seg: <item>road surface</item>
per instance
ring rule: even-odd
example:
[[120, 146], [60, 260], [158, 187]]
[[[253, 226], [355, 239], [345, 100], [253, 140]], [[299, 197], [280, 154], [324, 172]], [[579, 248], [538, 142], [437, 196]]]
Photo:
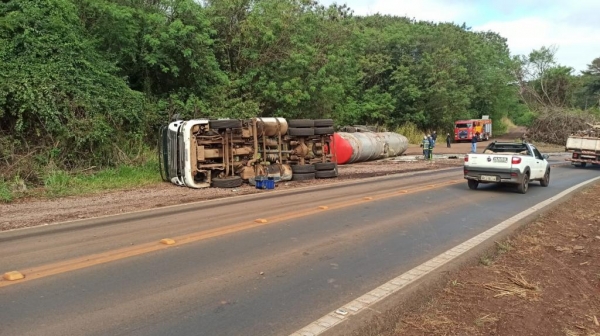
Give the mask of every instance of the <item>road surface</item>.
[[[16, 270], [24, 273], [27, 278], [17, 281], [0, 281], [0, 335], [287, 335], [411, 268], [493, 226], [501, 221], [576, 184], [597, 176], [600, 170], [558, 166], [553, 168], [550, 186], [545, 188], [533, 182], [527, 195], [518, 194], [510, 187], [482, 186], [476, 191], [468, 190], [460, 168], [409, 176], [394, 176], [340, 186], [327, 186], [219, 200], [104, 218], [0, 233], [0, 273]], [[174, 245], [158, 243], [165, 238], [174, 239]]]

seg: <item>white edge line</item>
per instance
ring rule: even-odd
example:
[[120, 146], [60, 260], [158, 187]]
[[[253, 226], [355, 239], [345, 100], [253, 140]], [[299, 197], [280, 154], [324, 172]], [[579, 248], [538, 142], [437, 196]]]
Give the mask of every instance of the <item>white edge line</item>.
[[410, 270], [367, 293], [331, 312], [327, 314], [297, 331], [293, 332], [290, 336], [317, 336], [334, 327], [342, 322], [351, 316], [356, 315], [378, 302], [393, 294], [438, 268], [452, 261], [483, 242], [530, 215], [531, 215], [566, 196], [572, 192], [584, 186], [600, 179], [600, 177], [596, 177], [569, 188], [554, 196], [547, 199], [512, 217], [502, 222], [480, 234], [445, 252]]
[[[19, 231], [34, 229], [45, 228], [59, 225], [70, 224], [87, 221], [104, 219], [109, 218], [155, 211], [161, 211], [173, 208], [191, 206], [214, 202], [243, 198], [251, 198], [261, 194], [253, 193], [255, 194], [249, 194], [234, 196], [228, 196], [195, 202], [185, 203], [156, 208], [152, 208], [123, 213], [100, 216], [53, 223], [45, 225], [38, 225], [29, 227], [0, 231], [0, 235], [8, 233], [13, 233]], [[319, 189], [334, 185], [350, 185], [362, 183], [366, 181], [372, 181], [383, 180], [389, 178], [404, 177], [439, 172], [443, 172], [460, 168], [460, 166], [446, 168], [427, 170], [412, 172], [394, 174], [394, 173], [388, 175], [365, 178], [353, 181], [344, 181], [328, 183], [323, 184], [283, 190], [276, 190], [268, 193], [271, 194], [282, 194], [293, 193], [298, 191], [310, 189], [319, 190]]]

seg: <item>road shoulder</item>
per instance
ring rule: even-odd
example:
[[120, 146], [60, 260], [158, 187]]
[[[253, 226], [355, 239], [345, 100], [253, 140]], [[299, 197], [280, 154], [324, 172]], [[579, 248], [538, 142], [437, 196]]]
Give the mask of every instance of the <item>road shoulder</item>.
[[[427, 281], [423, 281], [393, 299], [394, 305], [381, 306], [361, 319], [362, 326], [353, 330], [354, 335], [570, 335], [597, 335], [600, 331], [600, 228], [600, 184], [596, 184], [577, 192], [553, 207], [530, 224], [523, 226], [516, 225], [513, 230], [464, 256], [460, 268], [456, 262], [453, 269], [440, 270]], [[350, 328], [346, 327], [344, 333], [349, 334]]]
[[[242, 195], [273, 193], [273, 190], [260, 190], [248, 185], [232, 189], [221, 189], [217, 188], [197, 189], [179, 187], [169, 183], [163, 183], [151, 188], [141, 188], [101, 193], [92, 195], [51, 199], [36, 199], [22, 200], [8, 204], [0, 204], [0, 231], [31, 227], [75, 220], [80, 220], [128, 213], [143, 210], [160, 208], [209, 200], [229, 198]], [[432, 162], [425, 162], [420, 160], [415, 162], [371, 162], [339, 166], [339, 178], [307, 181], [293, 181], [278, 183], [275, 191], [284, 190], [293, 190], [307, 187], [345, 183], [349, 183], [372, 177], [381, 177], [406, 173], [415, 173], [433, 171], [462, 166], [462, 160], [436, 160]]]

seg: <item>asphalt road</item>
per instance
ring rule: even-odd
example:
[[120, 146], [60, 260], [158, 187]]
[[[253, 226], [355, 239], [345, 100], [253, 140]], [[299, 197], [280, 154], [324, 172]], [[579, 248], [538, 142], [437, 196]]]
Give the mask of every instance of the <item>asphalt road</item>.
[[[597, 176], [600, 170], [558, 166], [553, 169], [550, 187], [544, 188], [533, 182], [527, 195], [518, 194], [509, 187], [482, 186], [476, 191], [468, 190], [460, 169], [403, 177], [393, 176], [358, 184], [261, 195], [213, 201], [114, 217], [0, 233], [0, 273], [20, 269], [27, 277], [17, 282], [0, 281], [0, 335], [286, 335], [411, 268], [493, 226], [503, 220], [576, 184]], [[157, 243], [161, 238], [174, 238], [177, 244], [169, 246]], [[255, 223], [258, 218], [266, 219], [266, 223]]]

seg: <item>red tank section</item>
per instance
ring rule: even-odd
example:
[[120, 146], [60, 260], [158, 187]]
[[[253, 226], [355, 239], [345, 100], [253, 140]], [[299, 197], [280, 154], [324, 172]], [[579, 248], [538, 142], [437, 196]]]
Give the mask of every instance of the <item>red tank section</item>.
[[345, 139], [341, 137], [338, 133], [334, 133], [332, 137], [333, 142], [331, 151], [332, 155], [332, 161], [337, 163], [341, 165], [347, 163], [351, 158], [353, 153], [353, 149], [350, 143]]

